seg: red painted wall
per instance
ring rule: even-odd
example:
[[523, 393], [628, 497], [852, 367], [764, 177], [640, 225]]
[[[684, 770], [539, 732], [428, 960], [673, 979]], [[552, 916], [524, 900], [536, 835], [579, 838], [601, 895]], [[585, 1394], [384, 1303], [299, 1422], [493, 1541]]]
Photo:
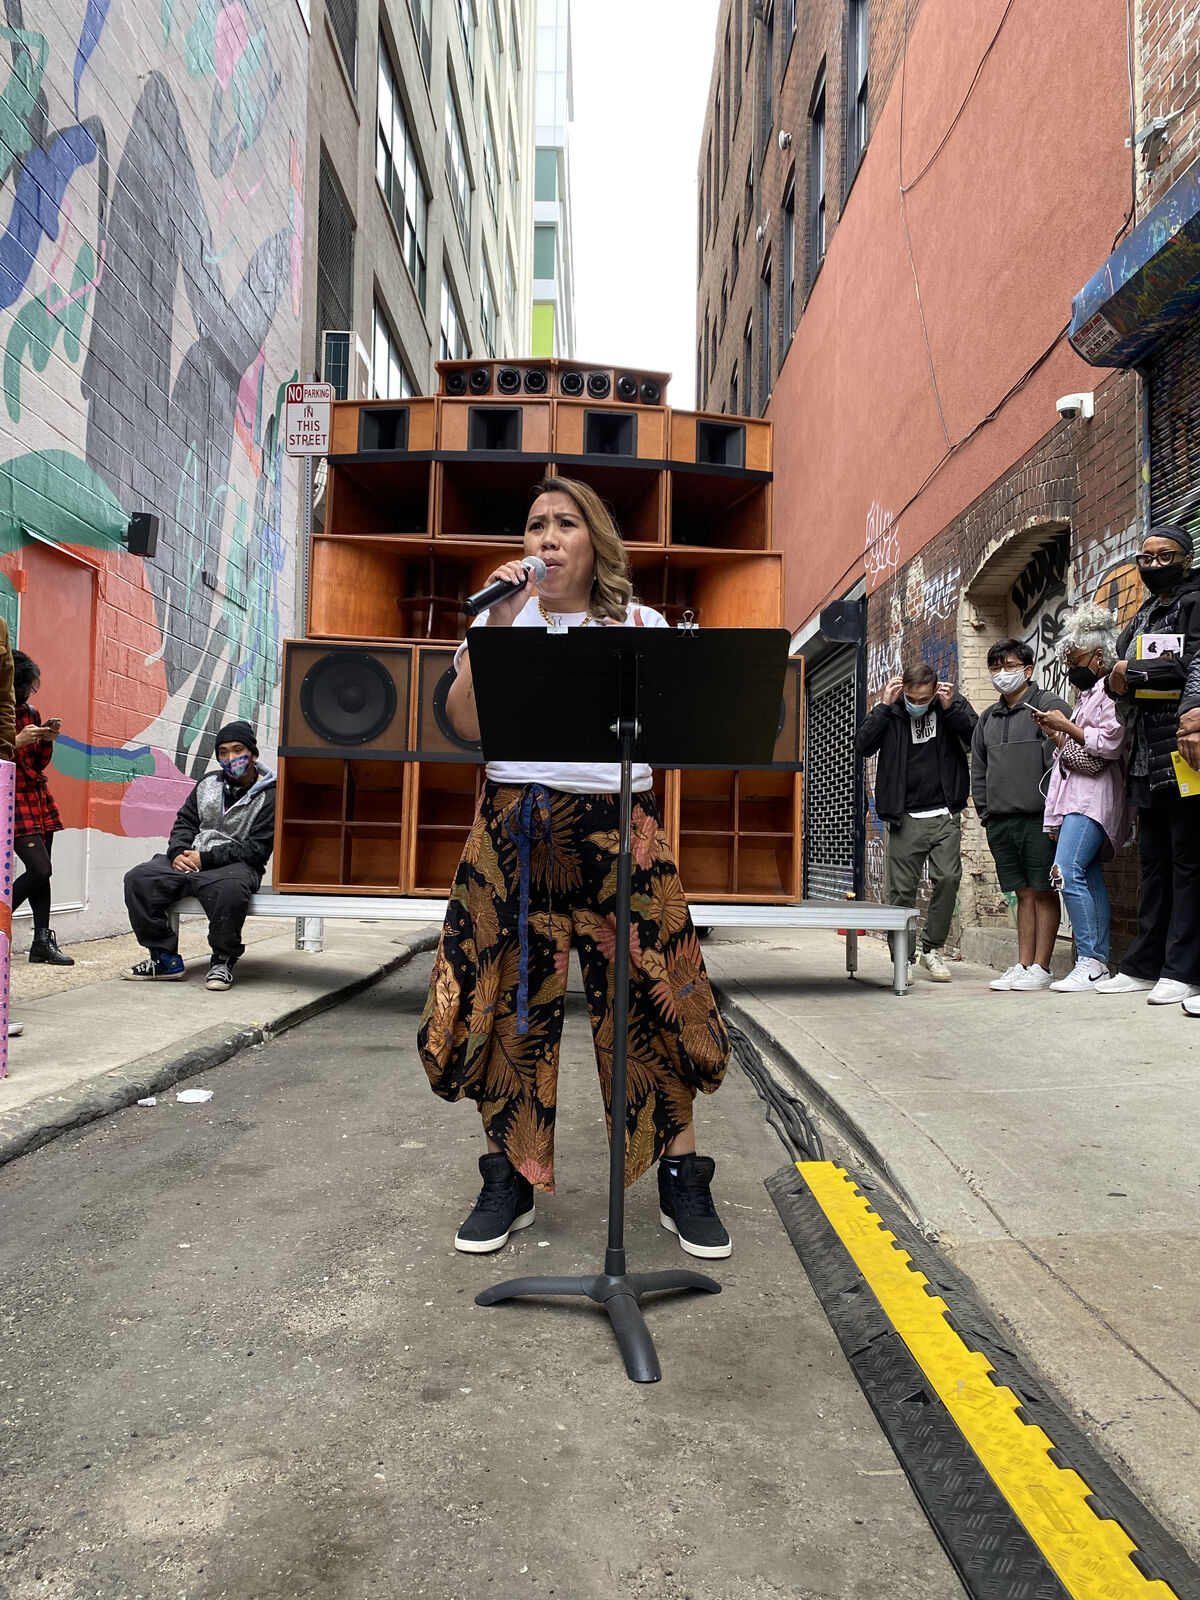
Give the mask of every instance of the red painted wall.
[[[868, 589], [901, 565], [1056, 424], [1055, 397], [1096, 387], [1096, 374], [1063, 342], [1000, 415], [949, 456], [935, 401], [899, 203], [901, 114], [905, 183], [911, 185], [949, 128], [1004, 11], [1005, 0], [925, 0], [910, 33], [906, 73], [898, 69], [824, 262], [801, 316], [767, 414], [776, 422], [774, 539], [787, 553], [786, 623], [795, 630], [863, 573], [868, 521], [875, 506]], [[1108, 253], [1129, 206], [1128, 96], [1124, 10], [1095, 0], [1015, 0], [960, 119], [933, 163], [908, 194], [905, 207], [949, 443], [959, 444], [1050, 344], [1069, 319], [1071, 297]]]

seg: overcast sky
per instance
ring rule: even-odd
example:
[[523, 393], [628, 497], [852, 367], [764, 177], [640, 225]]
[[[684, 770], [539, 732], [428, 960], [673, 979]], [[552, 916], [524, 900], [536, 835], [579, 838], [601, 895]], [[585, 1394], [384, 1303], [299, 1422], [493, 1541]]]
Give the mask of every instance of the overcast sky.
[[695, 357], [696, 221], [698, 150], [712, 68], [719, 0], [572, 0], [574, 119], [569, 135], [572, 170], [577, 354], [584, 359], [672, 372], [669, 403], [685, 409], [693, 405]]

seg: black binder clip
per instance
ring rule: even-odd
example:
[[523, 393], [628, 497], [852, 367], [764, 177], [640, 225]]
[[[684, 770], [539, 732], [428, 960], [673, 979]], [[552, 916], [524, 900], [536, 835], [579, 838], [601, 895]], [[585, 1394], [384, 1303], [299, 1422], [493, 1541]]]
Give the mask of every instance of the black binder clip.
[[676, 625], [677, 631], [691, 635], [698, 634], [699, 626], [694, 619], [694, 613], [690, 610], [685, 610], [681, 621]]

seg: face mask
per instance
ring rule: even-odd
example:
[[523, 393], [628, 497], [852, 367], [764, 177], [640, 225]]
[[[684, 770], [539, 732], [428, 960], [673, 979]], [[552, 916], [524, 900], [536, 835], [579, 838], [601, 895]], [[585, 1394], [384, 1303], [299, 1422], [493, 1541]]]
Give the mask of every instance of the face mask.
[[1067, 677], [1070, 684], [1082, 691], [1090, 690], [1098, 682], [1098, 674], [1090, 668], [1083, 666], [1070, 666], [1067, 671]]
[[1003, 669], [992, 674], [992, 681], [997, 690], [1002, 694], [1013, 693], [1025, 684], [1025, 672], [1023, 668]]
[[1141, 579], [1146, 588], [1154, 595], [1165, 593], [1178, 585], [1184, 576], [1183, 563], [1174, 562], [1165, 566], [1157, 566], [1140, 570]]
[[219, 765], [228, 776], [235, 779], [242, 779], [250, 769], [252, 758], [248, 753], [228, 760], [219, 759]]
[[927, 715], [932, 708], [932, 703], [917, 704], [905, 697], [904, 701], [905, 709], [912, 718], [919, 718]]

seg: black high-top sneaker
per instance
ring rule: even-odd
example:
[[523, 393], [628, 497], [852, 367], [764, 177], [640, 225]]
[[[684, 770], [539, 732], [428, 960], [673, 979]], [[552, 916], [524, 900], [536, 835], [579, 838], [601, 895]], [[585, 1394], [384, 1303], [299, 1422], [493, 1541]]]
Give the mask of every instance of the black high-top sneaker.
[[479, 1158], [479, 1169], [483, 1180], [483, 1187], [473, 1210], [460, 1227], [454, 1241], [458, 1251], [470, 1253], [487, 1253], [501, 1248], [507, 1241], [511, 1232], [530, 1226], [535, 1220], [534, 1191], [528, 1180], [513, 1168], [507, 1157], [501, 1152], [490, 1152]]
[[683, 1250], [694, 1256], [704, 1258], [724, 1258], [732, 1254], [731, 1240], [718, 1215], [711, 1194], [711, 1182], [716, 1168], [712, 1158], [689, 1153], [678, 1157], [663, 1157], [658, 1166], [660, 1221], [664, 1227], [676, 1233]]

